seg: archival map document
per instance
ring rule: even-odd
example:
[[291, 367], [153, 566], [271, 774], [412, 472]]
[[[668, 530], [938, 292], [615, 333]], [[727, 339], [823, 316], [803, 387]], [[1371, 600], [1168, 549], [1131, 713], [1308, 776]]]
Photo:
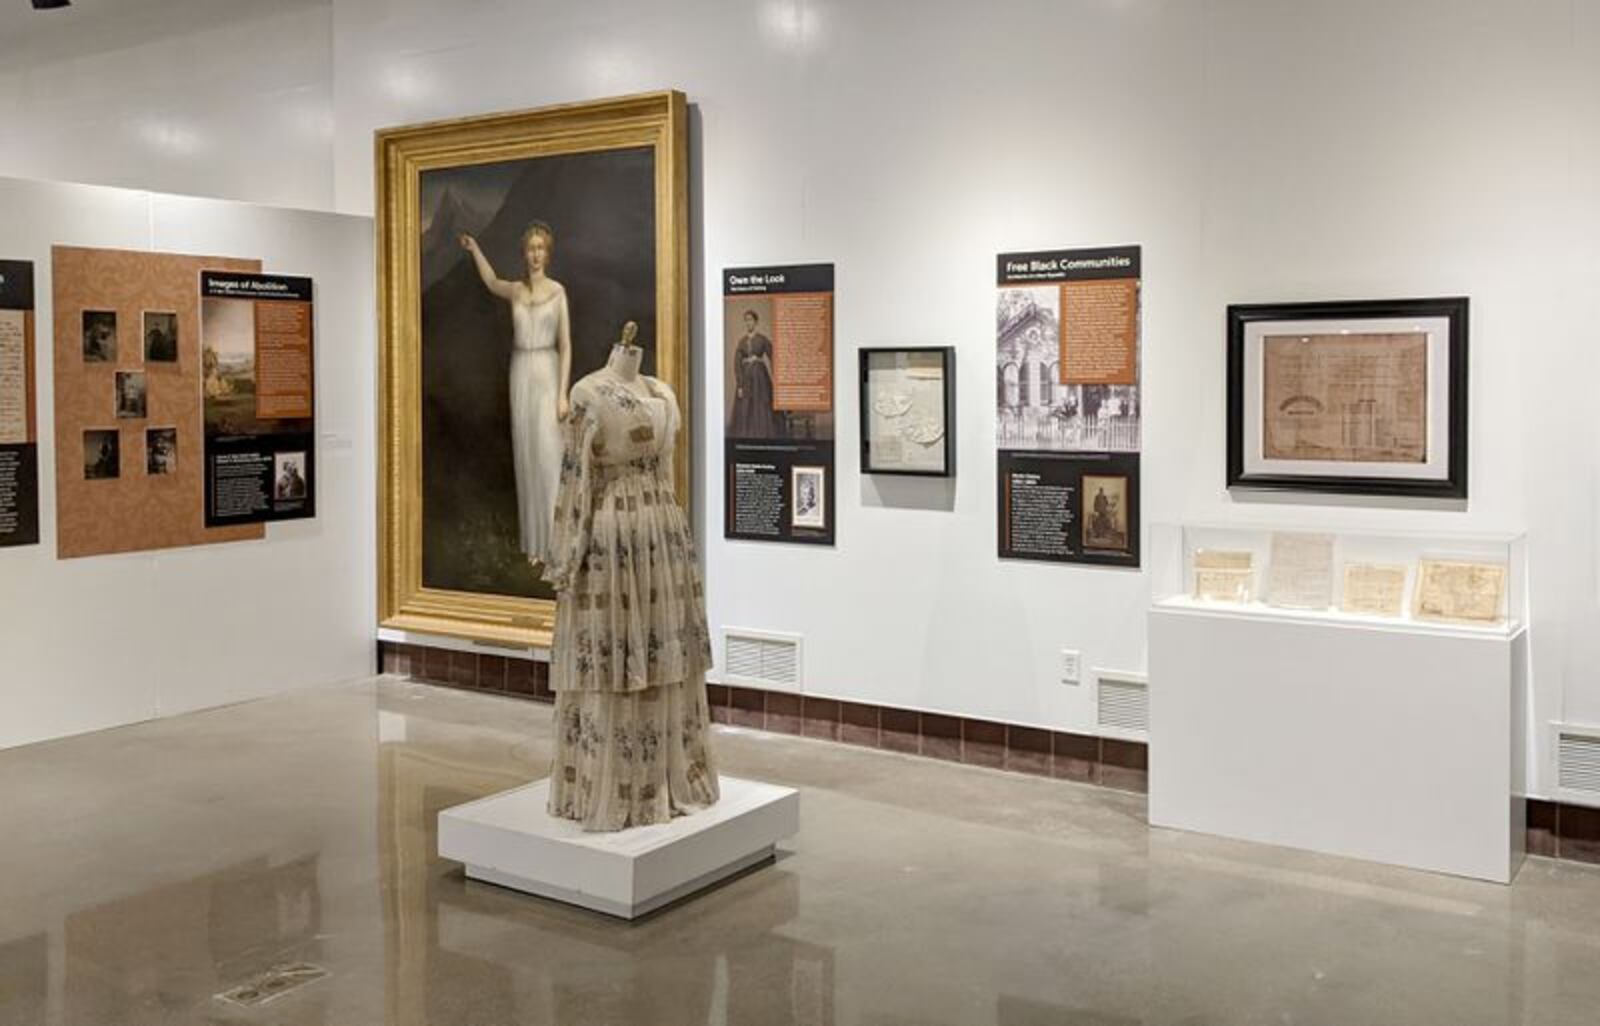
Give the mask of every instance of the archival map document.
[[1419, 566], [1415, 597], [1414, 615], [1421, 619], [1493, 624], [1501, 621], [1506, 585], [1506, 567], [1502, 565], [1459, 561], [1423, 560]]
[[1266, 459], [1386, 463], [1425, 463], [1427, 459], [1427, 407], [1428, 335], [1422, 332], [1398, 333], [1267, 335], [1263, 340], [1264, 393], [1262, 435], [1263, 455]]
[[1341, 610], [1349, 613], [1387, 617], [1399, 617], [1403, 610], [1406, 567], [1398, 565], [1363, 563], [1349, 563], [1345, 569]]

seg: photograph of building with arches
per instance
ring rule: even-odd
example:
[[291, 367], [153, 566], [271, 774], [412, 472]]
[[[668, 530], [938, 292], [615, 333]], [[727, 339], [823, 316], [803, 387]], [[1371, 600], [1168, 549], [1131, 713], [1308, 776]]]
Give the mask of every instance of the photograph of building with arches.
[[1139, 452], [1141, 445], [1139, 384], [1068, 383], [1062, 379], [1062, 298], [1071, 294], [1059, 284], [1047, 285], [1001, 288], [997, 308], [997, 443], [1001, 448], [1030, 450]]

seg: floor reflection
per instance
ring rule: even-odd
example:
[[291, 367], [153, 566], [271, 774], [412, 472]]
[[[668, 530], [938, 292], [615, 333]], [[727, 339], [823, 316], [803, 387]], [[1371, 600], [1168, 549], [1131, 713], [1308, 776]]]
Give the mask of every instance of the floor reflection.
[[[0, 754], [9, 832], [0, 843], [0, 1026], [182, 1026], [260, 1023], [281, 1026], [523, 1026], [534, 1024], [941, 1026], [1233, 1026], [1240, 1023], [1405, 1023], [1409, 1026], [1593, 1025], [1600, 1002], [1600, 871], [1533, 860], [1511, 889], [1144, 827], [1140, 798], [1050, 781], [752, 732], [718, 731], [724, 771], [800, 788], [803, 827], [780, 858], [633, 924], [473, 881], [434, 854], [438, 811], [540, 777], [550, 756], [547, 706], [392, 682], [325, 689]], [[284, 963], [320, 966], [330, 974], [248, 1009], [214, 998]]]
[[[323, 956], [319, 939], [321, 911], [316, 854], [277, 864], [261, 858], [210, 874], [82, 909], [65, 918], [64, 1018], [68, 1024], [129, 1021], [131, 1009], [147, 1009], [158, 1015], [213, 1011], [202, 1001], [279, 963], [300, 960], [318, 962]], [[314, 992], [296, 998], [295, 1022], [314, 1026], [326, 1022], [324, 1004]]]
[[31, 936], [0, 944], [0, 1021], [23, 1023], [41, 1023], [46, 1021], [50, 986], [49, 943], [47, 934], [39, 933]]
[[[800, 908], [799, 883], [780, 863], [768, 864], [633, 924], [466, 879], [459, 866], [436, 857], [437, 815], [443, 809], [536, 779], [538, 772], [520, 773], [483, 764], [483, 752], [444, 731], [430, 737], [430, 723], [412, 723], [401, 739], [380, 746], [380, 834], [385, 840], [383, 887], [388, 921], [386, 957], [390, 1023], [411, 1026], [442, 1022], [730, 1024], [759, 1023], [834, 1026], [833, 957], [829, 949], [781, 936]], [[523, 766], [542, 765], [543, 747], [529, 747], [518, 761]]]

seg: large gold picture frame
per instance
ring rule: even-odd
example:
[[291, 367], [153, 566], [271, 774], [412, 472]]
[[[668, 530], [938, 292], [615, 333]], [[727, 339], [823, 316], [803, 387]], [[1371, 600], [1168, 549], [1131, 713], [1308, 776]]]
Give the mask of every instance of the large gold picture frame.
[[[382, 130], [376, 136], [378, 262], [379, 283], [381, 464], [379, 538], [379, 615], [382, 626], [520, 647], [549, 646], [555, 615], [555, 600], [426, 585], [424, 579], [424, 394], [421, 182], [429, 172], [580, 155], [650, 150], [654, 185], [654, 338], [644, 338], [651, 372], [672, 387], [683, 406], [683, 423], [690, 420], [687, 200], [687, 105], [682, 92], [662, 92]], [[675, 449], [675, 479], [680, 503], [689, 506], [691, 446], [686, 437]], [[560, 271], [563, 240], [555, 211], [554, 271]]]

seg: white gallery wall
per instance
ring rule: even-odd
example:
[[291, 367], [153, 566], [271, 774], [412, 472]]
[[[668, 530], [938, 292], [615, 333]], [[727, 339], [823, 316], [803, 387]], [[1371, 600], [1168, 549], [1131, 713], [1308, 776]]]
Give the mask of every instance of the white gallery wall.
[[[0, 549], [0, 748], [366, 675], [373, 667], [372, 623], [375, 612], [374, 352], [371, 220], [98, 187], [0, 179], [0, 250], [9, 259], [34, 260], [38, 326], [41, 470], [41, 545]], [[260, 258], [267, 270], [315, 278], [318, 506], [316, 519], [267, 525], [265, 540], [68, 560], [56, 559], [50, 246], [55, 244]]]
[[[994, 254], [1004, 250], [1133, 243], [1144, 246], [1145, 523], [1205, 520], [1449, 532], [1528, 531], [1530, 541], [1536, 790], [1550, 791], [1549, 747], [1538, 724], [1558, 719], [1600, 724], [1599, 430], [1592, 416], [1600, 340], [1600, 0], [1302, 0], [1015, 0], [994, 4], [868, 0], [614, 0], [562, 5], [511, 0], [327, 0], [284, 15], [327, 25], [328, 63], [303, 85], [310, 105], [326, 90], [328, 137], [321, 147], [284, 122], [266, 120], [202, 183], [129, 143], [111, 149], [105, 180], [132, 173], [145, 185], [272, 199], [284, 181], [331, 180], [331, 205], [353, 215], [373, 211], [372, 131], [382, 126], [667, 87], [684, 89], [694, 107], [693, 140], [698, 529], [704, 542], [712, 624], [803, 634], [808, 693], [1092, 732], [1094, 688], [1059, 683], [1059, 650], [1081, 648], [1086, 668], [1143, 668], [1148, 574], [997, 560], [993, 430]], [[1224, 309], [1229, 302], [1443, 295], [1472, 296], [1472, 498], [1464, 509], [1272, 502], [1230, 496], [1223, 486]], [[839, 544], [832, 550], [724, 541], [720, 526], [721, 407], [719, 270], [726, 265], [818, 261], [838, 264]], [[871, 480], [858, 475], [854, 349], [888, 343], [952, 344], [958, 348], [959, 475], [953, 486]], [[41, 90], [25, 90], [0, 160], [5, 172], [35, 143], [78, 154], [98, 145], [88, 122], [52, 129]], [[258, 103], [271, 87], [245, 71], [211, 78], [212, 94], [178, 109], [201, 140], [231, 138], [227, 109]], [[139, 63], [128, 82], [83, 65], [79, 96], [184, 95], [182, 69]], [[283, 179], [262, 183], [255, 172], [281, 143]], [[66, 55], [33, 63], [26, 79], [48, 74]], [[198, 27], [197, 42], [232, 28]], [[165, 9], [184, 0], [138, 0]]]

